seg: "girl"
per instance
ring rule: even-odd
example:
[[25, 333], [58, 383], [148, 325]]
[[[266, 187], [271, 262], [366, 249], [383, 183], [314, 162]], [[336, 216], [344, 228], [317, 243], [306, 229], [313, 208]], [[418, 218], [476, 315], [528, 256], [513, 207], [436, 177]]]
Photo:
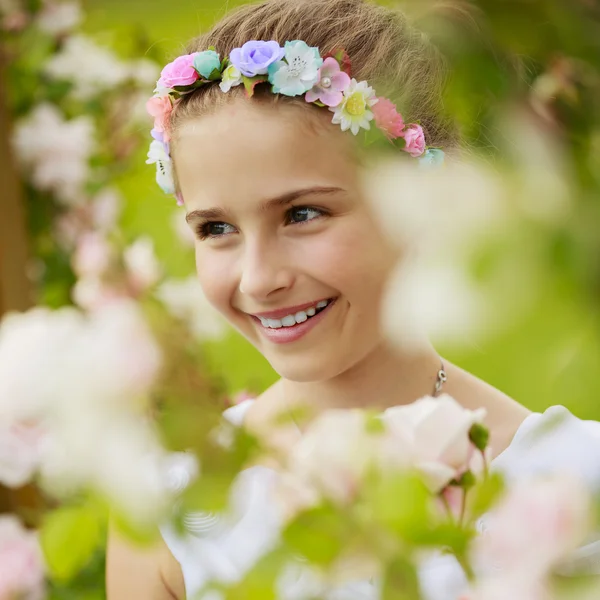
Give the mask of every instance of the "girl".
[[[440, 358], [433, 347], [402, 353], [388, 346], [378, 312], [383, 290], [391, 270], [400, 257], [380, 231], [360, 190], [355, 133], [369, 125], [377, 126], [390, 139], [404, 137], [406, 160], [432, 159], [434, 152], [424, 147], [451, 149], [460, 143], [441, 109], [444, 64], [431, 46], [399, 13], [363, 0], [269, 0], [263, 4], [246, 6], [228, 15], [164, 71], [150, 107], [157, 117], [150, 161], [157, 162], [159, 182], [184, 204], [188, 222], [196, 236], [196, 270], [206, 297], [268, 360], [281, 379], [254, 402], [244, 402], [235, 416], [263, 436], [275, 412], [305, 402], [312, 410], [373, 406], [383, 408], [411, 402], [423, 396], [446, 392], [468, 409], [486, 408], [492, 446], [508, 470], [531, 450], [526, 433], [540, 417], [481, 380]], [[165, 527], [162, 546], [142, 552], [113, 535], [108, 546], [108, 600], [192, 598], [210, 578], [233, 579], [253, 562], [268, 542], [271, 519], [268, 502], [269, 473], [254, 469], [243, 475], [244, 518], [230, 531], [212, 534], [199, 530], [184, 538]], [[446, 560], [423, 574], [423, 588], [431, 599], [453, 598], [451, 581], [461, 579]], [[568, 442], [600, 446], [599, 428], [572, 418], [565, 421]], [[376, 598], [374, 585], [358, 581], [346, 591], [348, 598]], [[186, 92], [173, 107], [167, 89], [184, 88]], [[230, 57], [230, 67], [213, 77], [222, 57]], [[301, 430], [287, 430], [285, 443], [292, 443]], [[412, 125], [395, 111], [391, 101], [408, 117], [422, 125]], [[258, 84], [249, 98], [245, 89], [263, 78]], [[200, 76], [212, 82], [193, 88]], [[170, 179], [171, 167], [176, 173], [176, 189]], [[343, 67], [350, 59], [352, 79]], [[340, 48], [347, 53], [328, 58]], [[551, 461], [560, 463], [555, 449]], [[434, 588], [443, 579], [442, 592]]]

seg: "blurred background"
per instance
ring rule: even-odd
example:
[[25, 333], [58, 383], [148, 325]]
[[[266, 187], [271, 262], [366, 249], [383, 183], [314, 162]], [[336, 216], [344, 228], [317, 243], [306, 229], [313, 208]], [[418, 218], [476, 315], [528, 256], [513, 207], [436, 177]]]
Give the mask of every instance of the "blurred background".
[[[420, 290], [413, 300], [421, 309], [410, 318], [424, 318], [440, 354], [500, 389], [536, 412], [560, 403], [582, 418], [599, 419], [600, 327], [600, 9], [588, 0], [490, 0], [443, 2], [386, 0], [385, 4], [401, 6], [447, 55], [451, 72], [444, 103], [456, 120], [478, 166], [475, 170], [441, 176], [424, 195], [413, 217], [419, 224], [436, 215], [422, 241], [429, 249], [414, 280]], [[137, 300], [162, 350], [167, 373], [152, 394], [152, 407], [179, 403], [185, 408], [162, 424], [167, 447], [177, 450], [192, 446], [205, 405], [193, 399], [209, 398], [213, 407], [263, 390], [277, 378], [265, 360], [212, 313], [194, 281], [194, 249], [180, 209], [155, 186], [154, 167], [145, 165], [151, 121], [143, 109], [163, 65], [182, 53], [187, 42], [241, 2], [208, 0], [88, 0], [80, 4], [35, 0], [0, 0], [1, 31], [0, 133], [0, 316], [39, 305], [55, 309], [74, 306], [89, 312], [116, 294]], [[51, 598], [103, 598], [103, 528], [96, 522], [103, 506], [82, 513], [65, 511], [45, 529], [45, 551], [53, 556]], [[28, 479], [0, 469], [0, 508], [17, 513], [29, 526], [39, 526], [36, 510], [48, 504]], [[15, 372], [13, 346], [0, 349], [0, 423], [9, 413], [1, 395], [21, 389], [6, 383]], [[402, 183], [386, 169], [372, 189], [384, 206]], [[29, 346], [22, 344], [22, 359], [39, 346], [52, 353], [57, 339], [49, 329]], [[0, 456], [13, 468], [16, 447], [6, 442]], [[140, 334], [139, 324], [129, 315], [114, 322]], [[44, 359], [35, 355], [28, 367], [33, 374]], [[114, 340], [106, 339], [104, 350], [109, 356]], [[17, 418], [28, 420], [35, 415], [24, 411]], [[107, 375], [98, 368], [97, 382]]]

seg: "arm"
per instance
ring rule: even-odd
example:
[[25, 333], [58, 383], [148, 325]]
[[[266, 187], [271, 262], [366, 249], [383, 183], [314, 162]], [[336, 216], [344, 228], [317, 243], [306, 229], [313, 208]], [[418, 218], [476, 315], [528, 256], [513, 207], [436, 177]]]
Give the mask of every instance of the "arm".
[[183, 577], [179, 566], [162, 540], [150, 547], [139, 546], [121, 536], [115, 529], [111, 528], [108, 539], [106, 569], [107, 600], [130, 600], [134, 598], [142, 598], [146, 600], [185, 600], [185, 591]]

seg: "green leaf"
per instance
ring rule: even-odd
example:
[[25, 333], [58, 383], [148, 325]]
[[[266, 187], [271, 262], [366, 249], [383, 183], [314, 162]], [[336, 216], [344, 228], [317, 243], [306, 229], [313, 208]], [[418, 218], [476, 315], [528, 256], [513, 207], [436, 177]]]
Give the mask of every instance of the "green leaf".
[[431, 499], [428, 491], [417, 474], [409, 473], [387, 475], [378, 481], [374, 481], [368, 488], [365, 499], [370, 505], [369, 514], [373, 514], [381, 524], [406, 541], [417, 542], [425, 536], [429, 526], [429, 504]]
[[489, 433], [488, 429], [479, 423], [475, 423], [471, 428], [469, 432], [469, 438], [478, 450], [483, 451], [485, 450], [488, 444], [489, 440]]
[[344, 546], [344, 541], [349, 533], [347, 521], [336, 510], [328, 506], [321, 506], [307, 511], [291, 522], [283, 533], [283, 538], [292, 551], [300, 554], [312, 562], [321, 565], [330, 565], [340, 554]]
[[210, 74], [208, 80], [213, 81], [220, 80], [221, 78], [221, 72], [220, 68], [215, 68]]
[[248, 97], [252, 97], [254, 94], [254, 89], [257, 84], [268, 81], [268, 75], [257, 75], [257, 76], [250, 78], [242, 75], [242, 80]]
[[474, 487], [470, 495], [469, 512], [474, 518], [476, 518], [488, 511], [497, 501], [503, 493], [505, 486], [503, 477], [497, 473], [491, 473], [487, 478]]
[[422, 598], [420, 590], [419, 580], [415, 566], [405, 558], [398, 557], [387, 566], [384, 574], [382, 594], [381, 595], [382, 600], [419, 600]]
[[103, 540], [102, 525], [103, 519], [94, 507], [89, 505], [69, 506], [62, 507], [48, 514], [43, 522], [40, 534], [40, 540], [45, 559], [51, 573], [57, 580], [68, 581], [77, 575], [90, 561], [96, 549]]

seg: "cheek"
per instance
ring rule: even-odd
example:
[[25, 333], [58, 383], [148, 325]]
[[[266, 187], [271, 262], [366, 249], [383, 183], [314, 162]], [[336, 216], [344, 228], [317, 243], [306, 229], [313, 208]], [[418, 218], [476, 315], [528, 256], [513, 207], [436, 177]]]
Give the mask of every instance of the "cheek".
[[325, 283], [347, 297], [350, 302], [356, 302], [363, 298], [370, 301], [377, 301], [397, 259], [395, 252], [387, 243], [376, 227], [368, 225], [368, 218], [348, 218], [345, 222], [341, 222], [323, 234], [314, 238], [303, 250], [303, 263], [310, 266], [310, 272], [313, 277]]
[[232, 291], [235, 287], [234, 274], [235, 271], [227, 253], [223, 252], [215, 252], [202, 246], [202, 242], [196, 242], [196, 250], [195, 254], [196, 262], [196, 271], [203, 291], [208, 301], [221, 313], [226, 313], [230, 310], [230, 300]]

